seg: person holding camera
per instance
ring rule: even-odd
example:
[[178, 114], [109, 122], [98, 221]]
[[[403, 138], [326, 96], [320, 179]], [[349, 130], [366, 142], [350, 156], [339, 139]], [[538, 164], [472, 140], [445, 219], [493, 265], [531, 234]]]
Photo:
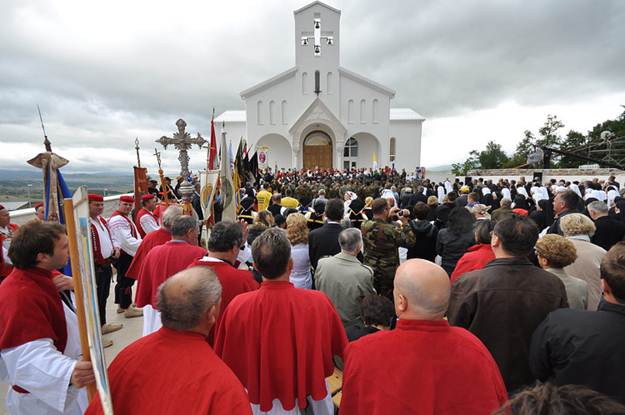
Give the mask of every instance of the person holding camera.
[[364, 264], [370, 266], [374, 272], [374, 287], [378, 293], [392, 299], [393, 295], [393, 284], [395, 272], [399, 264], [399, 258], [398, 247], [411, 248], [415, 243], [415, 236], [412, 229], [408, 224], [410, 218], [408, 210], [400, 211], [397, 207], [390, 208], [385, 198], [378, 198], [373, 201], [372, 206], [373, 219], [363, 223], [361, 227], [364, 245]]

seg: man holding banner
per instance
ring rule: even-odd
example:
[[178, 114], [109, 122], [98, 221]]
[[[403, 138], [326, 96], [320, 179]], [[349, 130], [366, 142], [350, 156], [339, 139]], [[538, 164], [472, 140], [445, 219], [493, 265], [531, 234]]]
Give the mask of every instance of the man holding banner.
[[8, 254], [14, 266], [13, 270], [0, 287], [0, 338], [1, 372], [6, 373], [11, 386], [7, 399], [7, 407], [10, 414], [82, 414], [87, 406], [87, 397], [83, 387], [95, 382], [91, 362], [79, 360], [81, 350], [76, 316], [73, 309], [62, 301], [58, 291], [67, 289], [65, 279], [56, 271], [68, 262], [68, 238], [61, 224], [33, 221], [21, 227], [13, 240]]

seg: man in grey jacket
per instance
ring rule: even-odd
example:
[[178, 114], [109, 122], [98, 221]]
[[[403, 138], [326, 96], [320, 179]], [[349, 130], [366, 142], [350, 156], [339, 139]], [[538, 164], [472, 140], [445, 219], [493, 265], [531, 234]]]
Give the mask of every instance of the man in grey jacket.
[[349, 228], [342, 231], [339, 235], [339, 241], [341, 252], [333, 256], [320, 259], [315, 272], [315, 283], [317, 288], [328, 296], [335, 306], [344, 326], [358, 319], [361, 300], [367, 295], [375, 292], [373, 286], [373, 270], [359, 261], [357, 257], [363, 246], [361, 231], [355, 228]]

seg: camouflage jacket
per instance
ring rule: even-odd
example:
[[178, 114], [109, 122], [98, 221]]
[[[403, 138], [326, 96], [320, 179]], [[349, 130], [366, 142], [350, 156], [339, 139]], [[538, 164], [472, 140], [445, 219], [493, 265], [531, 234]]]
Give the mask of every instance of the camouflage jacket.
[[416, 243], [414, 233], [409, 225], [400, 226], [392, 222], [386, 222], [378, 219], [365, 221], [361, 226], [364, 248], [365, 263], [382, 261], [395, 264], [399, 264], [398, 246], [409, 248]]

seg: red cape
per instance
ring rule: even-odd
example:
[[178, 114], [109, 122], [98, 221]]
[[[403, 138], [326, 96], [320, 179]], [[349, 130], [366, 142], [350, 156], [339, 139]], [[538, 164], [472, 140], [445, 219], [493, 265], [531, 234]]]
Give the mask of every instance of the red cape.
[[342, 399], [340, 409], [341, 415], [360, 414], [378, 415], [395, 414], [438, 415], [478, 415], [489, 414], [507, 401], [507, 393], [497, 365], [485, 346], [473, 335], [465, 329], [450, 326], [445, 320], [435, 321], [399, 320], [395, 330], [383, 331], [360, 338], [347, 347], [343, 380]]
[[329, 299], [321, 292], [294, 288], [288, 281], [264, 281], [258, 291], [242, 294], [233, 299], [224, 312], [222, 323], [216, 334], [215, 351], [234, 372], [246, 388], [251, 402], [260, 405], [261, 411], [269, 411], [272, 407], [272, 399], [279, 399], [285, 410], [293, 410], [297, 398], [299, 408], [305, 408], [309, 394], [315, 400], [323, 400], [327, 394], [325, 378], [334, 372], [333, 355], [342, 356], [347, 340], [341, 321]]
[[146, 236], [142, 241], [134, 256], [131, 264], [125, 275], [130, 278], [137, 279], [140, 273], [141, 267], [145, 257], [152, 248], [163, 244], [171, 240], [171, 236], [170, 232], [160, 227], [159, 229], [146, 235]]
[[159, 223], [159, 219], [158, 216], [148, 210], [144, 208], [142, 208], [137, 212], [135, 220], [135, 225], [138, 231], [142, 238], [146, 238], [146, 232], [144, 231], [142, 226], [140, 222], [141, 218], [146, 215], [149, 215], [153, 217], [157, 224]]
[[[182, 332], [161, 328], [160, 330], [136, 341], [121, 351], [112, 362], [108, 370], [110, 388], [114, 413], [119, 414], [147, 415], [160, 414], [181, 414], [248, 415], [252, 413], [250, 405], [242, 385], [227, 366], [219, 359], [200, 333]], [[104, 414], [99, 398], [96, 394], [85, 414]]]
[[450, 277], [450, 281], [452, 285], [459, 278], [465, 273], [484, 268], [488, 263], [495, 259], [494, 252], [489, 244], [478, 244], [468, 248], [464, 255], [460, 259]]
[[211, 346], [214, 342], [214, 335], [221, 323], [224, 311], [234, 297], [240, 294], [259, 289], [259, 284], [254, 280], [252, 272], [238, 269], [223, 261], [213, 258], [205, 258], [194, 261], [190, 266], [206, 266], [212, 268], [219, 280], [222, 287], [221, 306], [221, 313], [210, 333], [208, 339]]
[[162, 245], [157, 246], [151, 249], [145, 257], [137, 281], [138, 281], [135, 301], [138, 308], [149, 304], [156, 309], [156, 296], [158, 288], [166, 279], [187, 268], [193, 262], [206, 254], [206, 250], [198, 246], [194, 246], [182, 241], [169, 241]]
[[64, 352], [67, 341], [67, 328], [61, 298], [51, 278], [59, 274], [38, 268], [32, 268], [24, 270], [14, 268], [13, 270], [0, 286], [0, 349], [12, 348], [38, 339], [51, 338], [57, 350]]

